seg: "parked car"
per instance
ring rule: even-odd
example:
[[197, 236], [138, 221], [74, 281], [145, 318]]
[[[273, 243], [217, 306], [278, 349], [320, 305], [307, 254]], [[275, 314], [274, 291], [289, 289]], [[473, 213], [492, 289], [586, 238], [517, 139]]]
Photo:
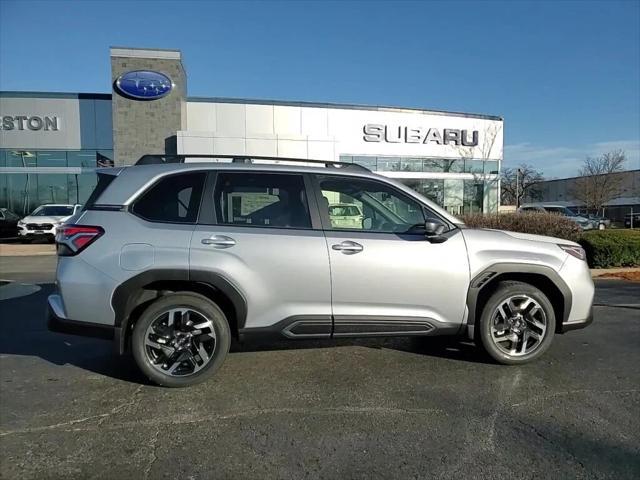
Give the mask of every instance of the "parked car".
[[61, 204], [46, 204], [36, 208], [32, 213], [18, 222], [18, 236], [22, 241], [27, 242], [40, 238], [47, 238], [53, 242], [56, 232], [56, 228], [64, 224], [67, 220], [80, 211], [83, 205]]
[[627, 228], [640, 228], [640, 212], [635, 212], [632, 214], [630, 213], [625, 215], [624, 224], [626, 229]]
[[[498, 363], [517, 366], [539, 358], [551, 345], [554, 335], [587, 326], [591, 322], [594, 287], [583, 249], [576, 243], [556, 238], [503, 231], [467, 228], [461, 221], [405, 185], [353, 164], [327, 162], [314, 166], [251, 164], [241, 156], [242, 163], [154, 163], [100, 171], [96, 189], [75, 222], [63, 225], [56, 236], [58, 259], [56, 291], [48, 297], [51, 330], [112, 338], [119, 353], [130, 350], [139, 368], [156, 384], [174, 387], [192, 385], [212, 376], [223, 363], [232, 339], [276, 334], [288, 339], [358, 337], [455, 335], [471, 339]], [[347, 197], [361, 205], [364, 221], [341, 227], [331, 223], [329, 199]], [[179, 156], [173, 161], [184, 162], [189, 156]]]
[[20, 218], [19, 216], [6, 208], [0, 208], [0, 238], [14, 238], [18, 235], [17, 224]]
[[329, 207], [329, 216], [332, 227], [337, 228], [362, 228], [362, 222], [364, 218], [361, 208], [357, 205], [353, 204], [331, 204]]
[[561, 205], [531, 204], [521, 206], [518, 210], [518, 213], [535, 212], [544, 212], [561, 215], [573, 221], [583, 230], [599, 229], [599, 221], [590, 219], [583, 216], [579, 215], [567, 207]]
[[602, 216], [595, 214], [588, 214], [587, 217], [590, 221], [597, 222], [597, 227], [599, 230], [603, 230], [610, 227], [611, 223], [610, 219], [608, 219]]

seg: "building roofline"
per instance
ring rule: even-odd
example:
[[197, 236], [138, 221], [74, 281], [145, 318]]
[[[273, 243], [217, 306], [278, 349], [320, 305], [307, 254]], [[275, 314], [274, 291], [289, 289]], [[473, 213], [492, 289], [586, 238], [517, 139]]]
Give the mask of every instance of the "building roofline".
[[[553, 179], [549, 179], [541, 181], [540, 183], [544, 183], [564, 181], [576, 179], [584, 177], [579, 175], [577, 176], [569, 177]], [[623, 170], [619, 172], [615, 172], [611, 174], [626, 174], [640, 172], [640, 169], [631, 169], [629, 170]], [[600, 176], [605, 175], [611, 175], [606, 173], [605, 173], [600, 174], [587, 176], [588, 177]]]
[[367, 110], [406, 113], [419, 113], [437, 115], [444, 115], [483, 119], [499, 121], [503, 121], [503, 117], [494, 115], [471, 113], [437, 110], [431, 110], [412, 107], [403, 107], [378, 105], [346, 104], [327, 102], [293, 101], [265, 99], [238, 98], [218, 97], [188, 97], [187, 102], [248, 104], [263, 105], [292, 106], [341, 109]]
[[[498, 121], [504, 121], [503, 117], [494, 115], [438, 110], [431, 110], [418, 108], [376, 105], [346, 104], [327, 102], [294, 101], [263, 99], [235, 98], [225, 97], [187, 97], [186, 102], [217, 103], [263, 105], [309, 107], [339, 109], [363, 110], [400, 113], [419, 113], [432, 115], [453, 116]], [[59, 92], [27, 91], [0, 91], [0, 98], [68, 98], [91, 99], [102, 99], [107, 100], [113, 98], [111, 93], [81, 93]]]
[[112, 46], [110, 49], [110, 57], [137, 58], [146, 58], [176, 60], [181, 60], [182, 55], [180, 50], [172, 49], [141, 48], [125, 47], [116, 47]]
[[181, 52], [181, 50], [179, 49], [163, 48], [152, 48], [136, 47], [120, 46], [114, 45], [116, 46], [109, 46], [110, 50], [113, 49], [120, 49], [129, 50], [144, 51], [167, 52]]
[[93, 99], [110, 100], [113, 95], [106, 93], [80, 93], [58, 92], [27, 91], [26, 91], [0, 91], [0, 98], [54, 98], [77, 99]]

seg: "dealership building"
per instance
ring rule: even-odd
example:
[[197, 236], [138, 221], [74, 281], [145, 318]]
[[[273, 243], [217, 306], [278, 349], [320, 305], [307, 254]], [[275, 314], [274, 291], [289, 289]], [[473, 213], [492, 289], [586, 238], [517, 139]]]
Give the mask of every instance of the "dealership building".
[[43, 203], [84, 203], [96, 184], [96, 168], [134, 164], [144, 154], [182, 154], [260, 156], [353, 162], [403, 182], [436, 202], [454, 214], [497, 211], [499, 200], [499, 179], [503, 150], [503, 120], [497, 116], [389, 107], [208, 97], [188, 97], [187, 76], [180, 51], [125, 48], [110, 48], [112, 93], [95, 93], [0, 92], [0, 206], [23, 216]]

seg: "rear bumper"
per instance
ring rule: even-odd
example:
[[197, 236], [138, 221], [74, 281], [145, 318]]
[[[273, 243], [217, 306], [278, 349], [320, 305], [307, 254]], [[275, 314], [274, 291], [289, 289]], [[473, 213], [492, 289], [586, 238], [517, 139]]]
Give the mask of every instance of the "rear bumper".
[[48, 329], [53, 332], [75, 335], [112, 340], [118, 340], [115, 345], [119, 345], [120, 333], [120, 329], [113, 326], [93, 323], [76, 321], [66, 318], [64, 312], [60, 295], [53, 294], [48, 297]]

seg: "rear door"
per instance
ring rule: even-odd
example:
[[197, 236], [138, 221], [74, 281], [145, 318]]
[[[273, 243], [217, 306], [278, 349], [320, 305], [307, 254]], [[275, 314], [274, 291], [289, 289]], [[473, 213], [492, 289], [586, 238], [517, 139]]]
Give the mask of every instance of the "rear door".
[[[334, 336], [402, 334], [423, 334], [436, 329], [443, 333], [456, 332], [464, 317], [469, 276], [468, 258], [463, 237], [457, 228], [443, 235], [444, 242], [430, 243], [423, 233], [411, 233], [415, 225], [424, 225], [427, 210], [413, 198], [385, 182], [357, 177], [317, 175], [316, 189], [330, 257], [334, 324]], [[346, 226], [332, 220], [328, 212], [329, 204], [354, 204], [364, 215], [359, 225]]]
[[329, 336], [331, 332], [331, 311], [329, 263], [326, 244], [318, 216], [318, 210], [312, 195], [308, 195], [308, 180], [303, 174], [271, 172], [222, 170], [210, 175], [203, 200], [201, 216], [191, 241], [190, 258], [190, 270], [201, 275], [219, 275], [240, 291], [247, 304], [247, 319], [241, 328], [250, 329], [262, 328], [280, 331], [289, 336]]

